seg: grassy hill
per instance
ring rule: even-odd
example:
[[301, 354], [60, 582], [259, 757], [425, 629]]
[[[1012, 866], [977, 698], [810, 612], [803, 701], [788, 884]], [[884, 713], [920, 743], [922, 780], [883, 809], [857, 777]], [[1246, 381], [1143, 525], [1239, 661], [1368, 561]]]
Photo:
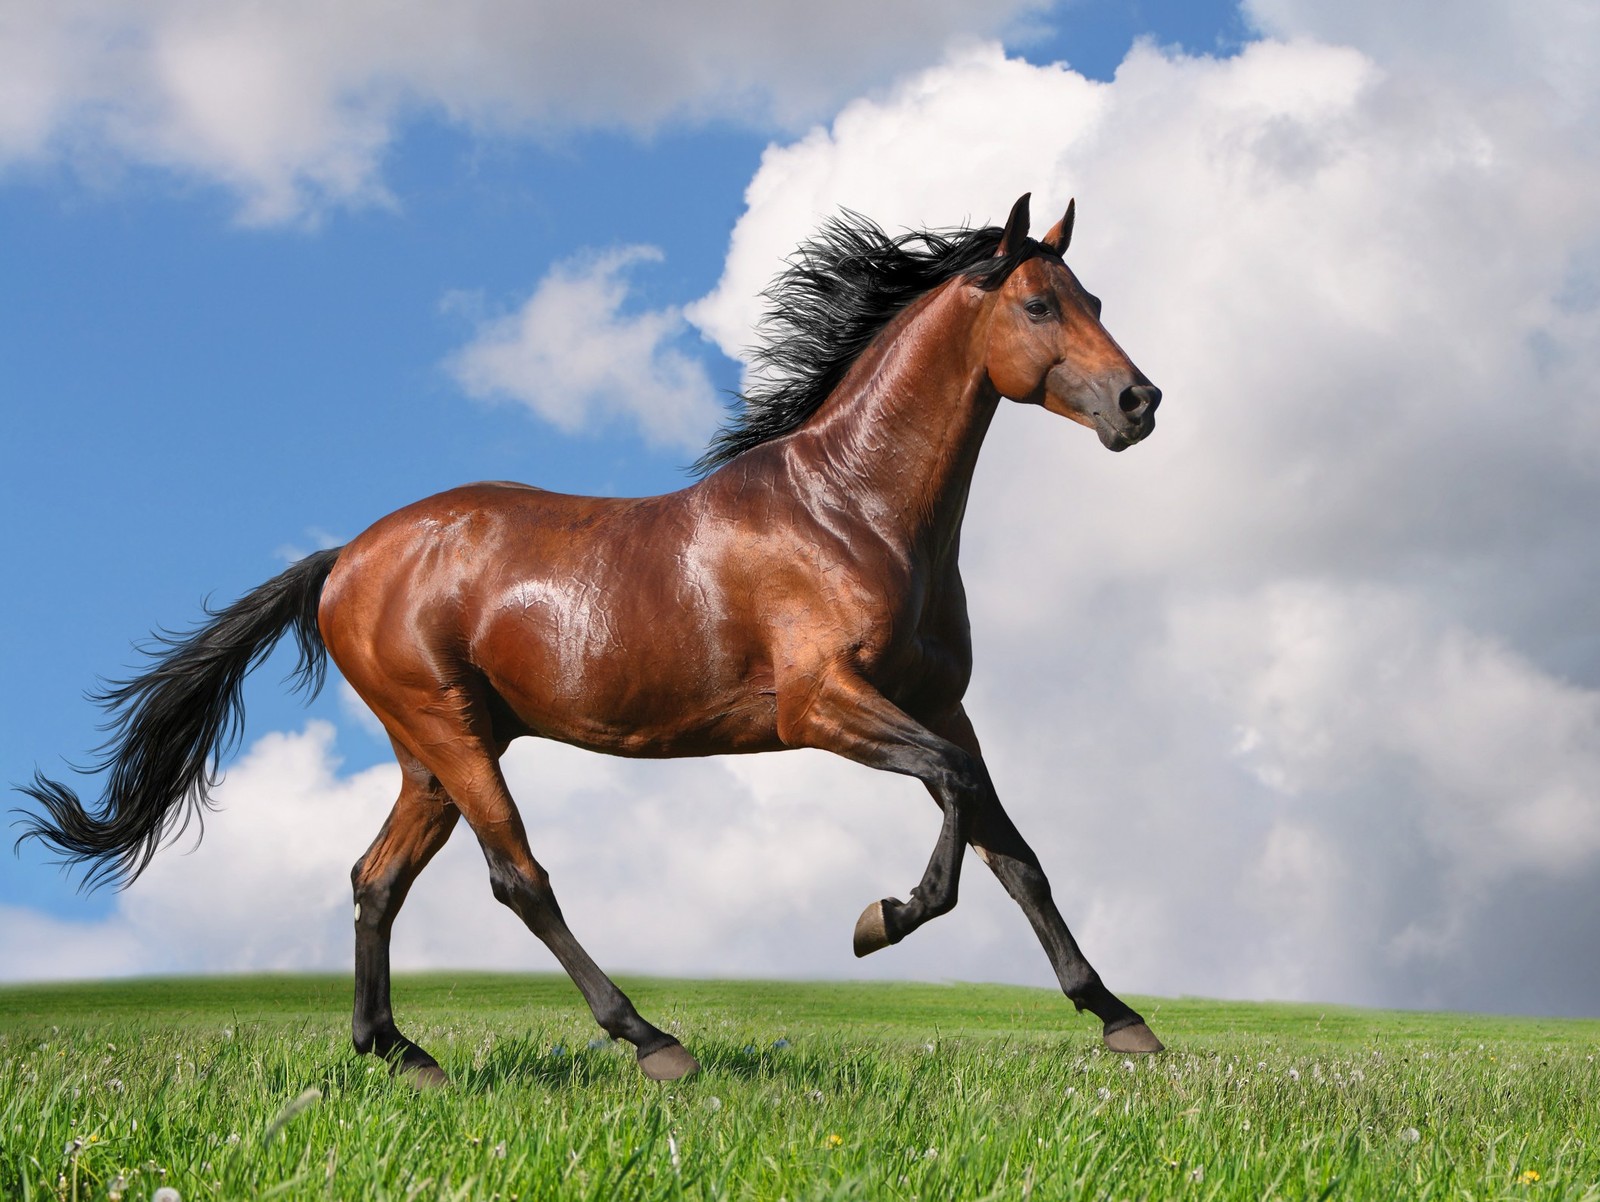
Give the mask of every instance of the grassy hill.
[[169, 1185], [186, 1201], [254, 1197], [384, 1199], [882, 1198], [927, 1200], [995, 1198], [1600, 1198], [1600, 1023], [1134, 998], [1170, 1051], [1136, 1062], [1102, 1050], [1097, 1025], [1050, 991], [998, 986], [642, 980], [621, 982], [647, 1016], [676, 1032], [705, 1066], [698, 1078], [661, 1087], [641, 1078], [628, 1049], [603, 1042], [566, 978], [456, 973], [398, 978], [394, 995], [401, 1026], [436, 1054], [456, 1084], [449, 1090], [417, 1094], [348, 1047], [348, 979], [295, 976], [129, 981], [0, 989], [0, 1198], [145, 1199]]

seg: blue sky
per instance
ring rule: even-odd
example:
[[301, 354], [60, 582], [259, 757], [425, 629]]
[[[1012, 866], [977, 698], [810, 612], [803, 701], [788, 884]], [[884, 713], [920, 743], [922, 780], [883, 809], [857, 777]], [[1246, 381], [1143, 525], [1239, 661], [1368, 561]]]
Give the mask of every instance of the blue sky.
[[[683, 484], [721, 390], [735, 389], [760, 286], [822, 214], [847, 204], [894, 225], [1000, 220], [1019, 190], [1034, 189], [1038, 215], [1079, 197], [1074, 264], [1107, 303], [1106, 324], [1168, 394], [1157, 438], [1114, 458], [1032, 412], [1003, 413], [986, 451], [964, 545], [979, 659], [971, 703], [1004, 796], [1051, 866], [1070, 918], [1115, 988], [1592, 1013], [1600, 935], [1600, 654], [1591, 515], [1600, 499], [1600, 411], [1593, 397], [1600, 268], [1595, 20], [1581, 4], [1483, 2], [1449, 30], [1377, 2], [1083, 3], [919, 6], [907, 31], [846, 27], [852, 7], [759, 8], [607, 40], [611, 14], [486, 4], [482, 26], [420, 4], [373, 40], [354, 5], [288, 6], [264, 33], [244, 7], [105, 0], [75, 27], [30, 1], [0, 24], [0, 77], [20, 81], [0, 127], [0, 367], [5, 415], [4, 780], [84, 758], [100, 718], [82, 691], [136, 662], [129, 644], [258, 584], [295, 554], [348, 536], [407, 501], [470, 479], [511, 478], [582, 493], [650, 493]], [[1024, 924], [992, 886], [889, 956], [857, 964], [844, 946], [861, 903], [908, 887], [932, 843], [925, 803], [894, 783], [814, 760], [635, 768], [531, 748], [507, 772], [547, 845], [569, 914], [607, 967], [661, 971], [1046, 979]], [[245, 748], [199, 851], [169, 851], [128, 894], [84, 897], [31, 847], [0, 870], [0, 958], [15, 977], [345, 965], [343, 877], [393, 795], [386, 747], [333, 684], [308, 710], [277, 686], [277, 661], [252, 678]], [[550, 967], [532, 941], [496, 914], [467, 838], [458, 836], [400, 922], [399, 963]], [[635, 350], [555, 345], [519, 320], [538, 299], [589, 306]], [[631, 831], [675, 830], [683, 860], [649, 881]], [[1133, 815], [1148, 853], [1127, 859], [1115, 814]], [[629, 914], [671, 896], [661, 928], [640, 933]], [[748, 894], [793, 872], [787, 907]]]
[[[153, 626], [189, 623], [203, 598], [231, 599], [283, 565], [281, 548], [314, 548], [326, 533], [344, 540], [392, 508], [470, 479], [519, 479], [574, 493], [645, 494], [680, 487], [695, 452], [652, 445], [626, 422], [570, 436], [516, 408], [468, 399], [442, 366], [472, 331], [446, 298], [468, 292], [491, 310], [513, 304], [559, 260], [617, 244], [653, 244], [664, 257], [634, 274], [634, 304], [693, 301], [715, 285], [744, 191], [769, 141], [790, 131], [724, 114], [707, 121], [674, 120], [646, 133], [576, 127], [482, 137], [433, 113], [400, 123], [381, 165], [393, 204], [324, 210], [287, 223], [241, 227], [237, 194], [215, 183], [127, 163], [98, 178], [68, 161], [15, 164], [0, 180], [0, 344], [9, 431], [4, 469], [13, 512], [30, 516], [8, 525], [6, 555], [33, 582], [0, 598], [9, 675], [31, 683], [6, 703], [5, 779], [81, 758], [100, 715], [81, 700], [91, 682], [135, 662], [129, 646]], [[1109, 78], [1136, 37], [1227, 52], [1246, 35], [1232, 6], [1092, 2], [1055, 9], [1016, 37], [1015, 52], [1034, 62], [1068, 61], [1092, 78]], [[75, 913], [86, 904], [31, 850], [0, 875], [0, 900]], [[266, 730], [301, 721], [300, 708], [274, 688], [270, 667], [250, 691], [251, 722]], [[720, 390], [738, 388], [738, 364], [688, 335]], [[356, 744], [345, 751], [354, 764], [386, 756], [386, 747]], [[327, 696], [311, 712], [338, 715]]]

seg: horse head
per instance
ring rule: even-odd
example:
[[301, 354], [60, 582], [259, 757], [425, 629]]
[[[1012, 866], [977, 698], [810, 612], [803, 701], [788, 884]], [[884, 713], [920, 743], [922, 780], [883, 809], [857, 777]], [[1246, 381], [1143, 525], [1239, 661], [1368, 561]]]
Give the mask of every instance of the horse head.
[[991, 295], [985, 361], [988, 379], [999, 394], [1019, 402], [1036, 404], [1095, 430], [1106, 448], [1120, 452], [1150, 435], [1161, 393], [1126, 355], [1100, 322], [1101, 301], [1086, 291], [1062, 259], [1071, 237], [1076, 202], [1070, 202], [1064, 216], [1038, 243], [1028, 240], [1029, 194], [1025, 194], [1015, 203], [996, 250], [996, 260], [1018, 260]]

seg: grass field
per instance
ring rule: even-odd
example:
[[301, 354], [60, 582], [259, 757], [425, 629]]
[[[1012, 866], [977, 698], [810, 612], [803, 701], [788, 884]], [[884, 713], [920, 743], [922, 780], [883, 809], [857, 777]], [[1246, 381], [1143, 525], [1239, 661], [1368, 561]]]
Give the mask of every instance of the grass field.
[[1053, 993], [1010, 987], [634, 980], [623, 983], [647, 1016], [669, 1025], [705, 1065], [699, 1077], [662, 1087], [643, 1080], [626, 1048], [603, 1043], [565, 978], [449, 974], [399, 978], [395, 998], [402, 1026], [439, 1057], [455, 1086], [420, 1095], [348, 1049], [349, 982], [341, 977], [263, 977], [24, 987], [0, 990], [0, 1199], [148, 1199], [167, 1186], [185, 1199], [659, 1199], [1299, 1198], [1600, 1199], [1600, 1021], [1553, 1021], [1137, 998], [1170, 1051], [1136, 1062], [1101, 1050], [1097, 1025]]

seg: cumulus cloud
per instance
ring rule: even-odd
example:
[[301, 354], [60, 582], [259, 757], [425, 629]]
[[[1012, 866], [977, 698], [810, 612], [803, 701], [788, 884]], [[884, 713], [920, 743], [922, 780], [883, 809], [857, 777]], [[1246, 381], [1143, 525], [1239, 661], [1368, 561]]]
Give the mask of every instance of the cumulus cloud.
[[[505, 757], [507, 781], [519, 799], [535, 854], [549, 871], [570, 924], [597, 960], [611, 970], [800, 976], [859, 974], [849, 946], [856, 916], [866, 903], [914, 883], [937, 834], [938, 814], [919, 786], [904, 780], [876, 782], [871, 772], [817, 752], [758, 758], [650, 763], [612, 759], [554, 744], [523, 742]], [[165, 850], [104, 920], [71, 923], [15, 908], [0, 927], [0, 975], [13, 979], [176, 971], [348, 969], [353, 954], [348, 869], [375, 836], [398, 790], [398, 770], [390, 765], [342, 775], [332, 726], [314, 721], [298, 733], [271, 733], [254, 742], [215, 793], [219, 805], [197, 846]], [[455, 965], [555, 971], [555, 961], [510, 912], [492, 900], [484, 861], [464, 823], [419, 880], [396, 927], [393, 961], [401, 968]], [[866, 973], [944, 975], [953, 940], [964, 976], [1004, 976], [1004, 958], [993, 956], [995, 930], [1026, 925], [995, 884], [969, 889], [977, 898], [943, 941], [927, 940], [900, 961], [867, 964]]]
[[660, 260], [658, 249], [635, 245], [555, 267], [516, 311], [485, 321], [472, 341], [452, 358], [449, 370], [472, 397], [517, 400], [565, 432], [575, 432], [607, 418], [628, 417], [656, 443], [690, 447], [700, 446], [720, 413], [703, 361], [675, 348], [671, 342], [687, 328], [677, 308], [623, 312], [628, 290], [625, 273], [633, 264]]
[[[1002, 797], [1049, 867], [1061, 906], [1108, 982], [1129, 990], [1583, 1012], [1600, 992], [1593, 946], [1600, 917], [1600, 638], [1595, 634], [1592, 516], [1600, 507], [1600, 216], [1596, 123], [1571, 118], [1593, 99], [1565, 70], [1576, 9], [1555, 2], [1517, 7], [1517, 53], [1447, 30], [1448, 52], [1409, 35], [1380, 6], [1345, 5], [1335, 26], [1288, 0], [1253, 7], [1273, 36], [1224, 61], [1135, 47], [1111, 84], [971, 46], [763, 156], [718, 287], [687, 315], [731, 354], [748, 344], [760, 288], [819, 217], [845, 204], [894, 227], [995, 220], [1027, 189], [1041, 220], [1075, 193], [1081, 207], [1073, 265], [1105, 303], [1106, 324], [1168, 395], [1154, 439], [1120, 457], [1040, 410], [1003, 410], [981, 462], [963, 545], [979, 665], [969, 703]], [[605, 965], [676, 972], [883, 973], [1048, 981], [1027, 925], [973, 861], [959, 910], [867, 962], [849, 960], [844, 940], [862, 903], [915, 882], [934, 836], [933, 810], [915, 784], [810, 755], [667, 764], [610, 761], [536, 744], [512, 750], [508, 773], [575, 929]], [[259, 772], [263, 812], [305, 816], [357, 810], [277, 881], [271, 833], [156, 861], [148, 904], [129, 893], [114, 922], [139, 924], [143, 966], [179, 963], [155, 933], [169, 922], [224, 950], [232, 915], [196, 915], [176, 877], [215, 853], [274, 903], [252, 950], [205, 964], [345, 963], [344, 871], [381, 819], [393, 776], [337, 773], [326, 731], [262, 741], [230, 778], [213, 837], [252, 829], [244, 800]], [[550, 964], [489, 897], [471, 839], [462, 831], [419, 885], [396, 934], [399, 963]], [[623, 258], [553, 274], [547, 287], [581, 289], [620, 324]], [[667, 328], [645, 321], [634, 365], [658, 361]], [[488, 345], [520, 346], [527, 328], [512, 314]], [[102, 930], [83, 930], [73, 946], [105, 947]], [[551, 420], [584, 420], [549, 400]]]
[[486, 134], [548, 134], [577, 126], [650, 130], [669, 120], [719, 118], [780, 125], [811, 118], [856, 92], [933, 59], [950, 38], [997, 35], [1028, 16], [1036, 0], [974, 6], [958, 0], [893, 0], [868, 6], [825, 0], [805, 5], [731, 5], [707, 0], [669, 6], [480, 0], [464, 3], [291, 0], [268, 5], [232, 0], [16, 0], [0, 10], [0, 166], [65, 160], [97, 174], [124, 165], [158, 168], [226, 188], [240, 197], [242, 219], [257, 224], [302, 218], [330, 205], [387, 203], [381, 162], [401, 123], [422, 113]]
[[1108, 85], [976, 46], [763, 157], [719, 285], [689, 316], [729, 352], [748, 342], [757, 291], [784, 254], [840, 204], [868, 212], [891, 228], [999, 220], [1016, 194], [1031, 189], [1041, 227], [1071, 194], [1080, 202], [1073, 266], [1106, 302], [1106, 324], [1168, 395], [1155, 438], [1117, 458], [1037, 410], [1001, 412], [980, 466], [963, 545], [979, 662], [970, 705], [1002, 792], [1055, 871], [1064, 903], [1108, 980], [1171, 991], [1581, 1011], [1592, 1007], [1600, 971], [1575, 967], [1565, 937], [1595, 938], [1579, 885], [1600, 867], [1600, 658], [1595, 652], [1591, 515], [1600, 508], [1600, 413], [1588, 382], [1600, 366], [1596, 133], [1571, 114], [1593, 100], [1565, 71], [1577, 9], [1546, 3], [1520, 29], [1514, 61], [1475, 71], [1494, 43], [1411, 38], [1373, 5], [1340, 9], [1337, 26], [1263, 0], [1273, 36], [1224, 61], [1136, 47]]

